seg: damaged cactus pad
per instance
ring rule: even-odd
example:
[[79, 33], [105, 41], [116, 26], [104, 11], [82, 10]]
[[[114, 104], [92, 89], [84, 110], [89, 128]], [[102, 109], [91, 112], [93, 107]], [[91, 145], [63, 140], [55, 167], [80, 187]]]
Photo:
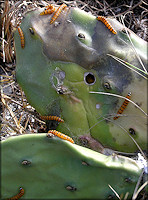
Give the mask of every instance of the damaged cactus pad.
[[[147, 80], [147, 74], [141, 65], [137, 56], [139, 56], [144, 66], [146, 65], [146, 43], [129, 30], [127, 30], [131, 38], [131, 42], [129, 39], [122, 24], [115, 20], [110, 18], [107, 20], [112, 28], [107, 28], [105, 24], [94, 16], [79, 9], [66, 7], [57, 18], [55, 22], [51, 24], [50, 21], [53, 15], [39, 15], [45, 9], [39, 8], [34, 11], [27, 13], [22, 21], [21, 28], [24, 34], [25, 47], [21, 48], [21, 41], [18, 31], [15, 32], [16, 55], [17, 61], [16, 74], [17, 80], [24, 91], [30, 104], [38, 111], [40, 115], [54, 115], [62, 118], [65, 122], [60, 124], [56, 122], [49, 123], [49, 129], [53, 128], [68, 135], [74, 139], [77, 144], [87, 143], [90, 148], [100, 151], [100, 146], [123, 152], [136, 152], [138, 148], [130, 137], [131, 135], [142, 149], [146, 151], [147, 143]], [[124, 99], [130, 93], [130, 100]], [[112, 33], [115, 29], [117, 34]], [[116, 119], [117, 114], [120, 116]]]
[[22, 199], [88, 199], [86, 198], [95, 199], [118, 199], [111, 188], [113, 188], [118, 194], [123, 196], [127, 192], [129, 193], [128, 198], [131, 198], [138, 179], [141, 172], [140, 168], [134, 160], [121, 156], [116, 155], [108, 156], [99, 153], [84, 147], [56, 138], [50, 138], [44, 134], [28, 134], [19, 136], [11, 137], [4, 141], [2, 141], [1, 148], [1, 164], [1, 199], [7, 199], [16, 195], [19, 191], [20, 186], [24, 191]]

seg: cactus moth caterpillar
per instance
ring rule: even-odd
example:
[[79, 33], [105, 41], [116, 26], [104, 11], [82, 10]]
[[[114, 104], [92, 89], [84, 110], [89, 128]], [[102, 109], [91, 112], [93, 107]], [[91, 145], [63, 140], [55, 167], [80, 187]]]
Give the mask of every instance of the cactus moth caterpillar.
[[[48, 133], [51, 133], [60, 138], [71, 142], [72, 143], [74, 143], [74, 140], [70, 137], [58, 131], [54, 130], [49, 130]], [[47, 135], [48, 137], [48, 134]]]
[[51, 4], [50, 4], [46, 6], [44, 11], [40, 13], [40, 15], [44, 15], [51, 14], [56, 10], [55, 6]]
[[97, 20], [102, 21], [105, 25], [113, 34], [117, 34], [116, 30], [112, 27], [105, 17], [101, 16], [99, 16], [98, 15]]
[[63, 4], [60, 6], [59, 7], [54, 14], [50, 22], [50, 24], [54, 23], [54, 22], [59, 16], [62, 11], [63, 10], [68, 6], [65, 4]]
[[20, 36], [21, 42], [21, 47], [24, 48], [25, 47], [25, 43], [24, 34], [21, 28], [19, 26], [18, 28], [18, 32]]
[[[117, 113], [118, 114], [122, 114], [123, 112], [127, 106], [129, 102], [126, 98], [125, 100], [119, 109]], [[131, 98], [131, 92], [129, 92], [127, 96], [125, 97], [129, 99]], [[115, 120], [119, 118], [119, 116], [115, 116], [113, 119]]]
[[64, 120], [59, 117], [55, 116], [41, 116], [40, 118], [44, 120], [54, 120], [60, 122], [64, 122]]
[[21, 186], [20, 188], [20, 192], [16, 195], [12, 197], [7, 199], [8, 200], [16, 200], [20, 198], [24, 195], [24, 190]]

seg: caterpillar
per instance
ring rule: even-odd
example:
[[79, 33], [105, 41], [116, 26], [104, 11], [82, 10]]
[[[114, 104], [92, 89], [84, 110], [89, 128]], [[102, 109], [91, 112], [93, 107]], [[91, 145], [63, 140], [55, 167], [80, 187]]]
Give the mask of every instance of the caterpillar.
[[54, 120], [60, 122], [64, 122], [64, 120], [59, 117], [55, 116], [41, 116], [40, 118], [44, 120]]
[[46, 6], [45, 9], [48, 9], [46, 10], [51, 9], [56, 7], [52, 4], [50, 4]]
[[68, 6], [65, 4], [63, 4], [60, 6], [59, 7], [56, 11], [52, 18], [51, 19], [50, 24], [52, 24], [58, 17], [63, 9], [64, 9]]
[[[125, 99], [125, 100], [119, 109], [117, 113], [118, 114], [122, 114], [125, 109], [127, 106], [129, 102], [129, 101]], [[127, 96], [125, 97], [129, 99], [130, 99], [131, 95], [131, 92], [129, 92]], [[115, 120], [119, 118], [119, 116], [115, 116], [113, 119]]]
[[20, 188], [20, 192], [16, 195], [6, 200], [16, 200], [20, 198], [24, 195], [24, 190], [21, 186]]
[[117, 34], [116, 30], [112, 27], [105, 17], [101, 16], [99, 16], [96, 18], [100, 21], [102, 21], [105, 25], [113, 34]]
[[24, 48], [25, 47], [25, 43], [24, 34], [21, 28], [19, 26], [18, 28], [18, 32], [20, 36], [21, 42], [21, 47]]
[[51, 14], [56, 10], [54, 5], [50, 4], [47, 6], [46, 6], [44, 11], [40, 13], [40, 15], [44, 15]]
[[70, 137], [58, 131], [54, 130], [49, 130], [47, 134], [48, 137], [48, 133], [51, 133], [60, 138], [71, 142], [72, 143], [74, 143], [74, 140]]

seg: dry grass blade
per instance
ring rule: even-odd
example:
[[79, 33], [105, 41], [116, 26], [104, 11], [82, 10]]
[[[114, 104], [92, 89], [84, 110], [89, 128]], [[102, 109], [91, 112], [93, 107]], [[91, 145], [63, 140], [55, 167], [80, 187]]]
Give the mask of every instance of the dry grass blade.
[[24, 129], [26, 130], [29, 120], [29, 115], [25, 123]]
[[[144, 74], [148, 75], [148, 73], [144, 72], [144, 71], [132, 65], [131, 65], [132, 67], [129, 67], [129, 65], [126, 64], [127, 62], [117, 57], [110, 54], [107, 54], [109, 56], [113, 58], [131, 70], [132, 70], [144, 78], [144, 79], [148, 80], [148, 78], [146, 77], [137, 71], [133, 69], [133, 68], [136, 68], [138, 70], [144, 73]], [[130, 64], [128, 63], [128, 64]], [[132, 68], [132, 67], [134, 67]]]
[[125, 200], [127, 200], [129, 193], [130, 192], [126, 192], [124, 199]]
[[[1, 125], [3, 126], [3, 124], [7, 125], [8, 127], [18, 134], [20, 134], [20, 131], [9, 123], [9, 122], [5, 120], [0, 116], [0, 121], [1, 119], [2, 123]], [[4, 135], [2, 134], [1, 134], [2, 136]]]
[[121, 20], [127, 35], [132, 45], [134, 51], [141, 65], [146, 73], [148, 73], [143, 63], [142, 62], [142, 61], [135, 48], [130, 36], [124, 23], [123, 15], [122, 17], [121, 15]]
[[2, 22], [7, 13], [9, 9], [9, 0], [5, 0], [5, 4], [4, 9], [2, 15], [1, 19], [2, 17]]
[[[10, 9], [9, 1], [7, 1], [9, 0], [5, 1], [4, 6], [4, 10], [2, 16], [2, 42], [3, 58], [3, 62], [11, 63], [14, 57], [11, 45], [11, 41], [13, 40], [12, 29], [11, 19], [9, 15], [8, 14], [8, 13]], [[7, 43], [5, 44], [4, 42], [6, 39]]]
[[146, 181], [138, 190], [134, 196], [133, 196], [132, 200], [135, 200], [140, 192], [144, 189], [144, 186], [145, 188], [147, 184], [148, 186], [148, 181]]
[[6, 97], [4, 98], [8, 100], [6, 101], [10, 101], [15, 103], [16, 104], [21, 105], [19, 106], [23, 107], [21, 104], [16, 101], [12, 99], [8, 96], [6, 94], [2, 94]]
[[12, 78], [13, 78], [11, 74], [11, 76], [7, 75], [0, 75], [1, 77]]
[[3, 41], [5, 41], [4, 37], [5, 37], [4, 31], [4, 27], [5, 19], [3, 19], [2, 32], [2, 44], [3, 58], [3, 62], [5, 62], [5, 42]]
[[143, 3], [146, 5], [148, 5], [148, 3], [146, 3], [146, 2], [142, 0], [142, 4]]
[[4, 86], [3, 85], [3, 89], [8, 87], [11, 86], [11, 88], [14, 83], [15, 85], [15, 81], [10, 81], [10, 83], [6, 82], [8, 83]]
[[33, 111], [32, 111], [27, 108], [26, 107], [31, 104], [24, 104], [24, 97], [22, 96], [21, 102], [23, 102], [23, 105], [17, 101], [13, 99], [5, 94], [3, 94], [5, 98], [6, 100], [7, 98], [7, 101], [14, 103], [17, 105], [19, 105], [21, 107], [21, 111], [23, 111], [23, 110], [31, 115], [34, 115], [35, 119], [39, 122], [43, 124], [47, 124], [45, 122], [39, 119], [38, 120], [39, 116], [40, 115], [38, 115]]
[[[92, 127], [88, 129], [88, 132], [97, 125], [101, 122], [105, 120], [108, 121], [109, 121], [119, 127], [126, 133], [127, 133], [129, 137], [130, 137], [137, 147], [141, 153], [145, 160], [147, 160], [147, 158], [141, 148], [136, 141], [129, 133], [125, 128], [118, 123], [117, 123], [114, 121], [110, 119], [110, 114], [109, 117], [106, 117], [102, 116], [97, 119], [104, 118], [102, 119], [96, 123], [92, 126], [90, 126]], [[127, 153], [123, 152], [114, 151], [114, 152], [122, 154], [126, 154]], [[107, 113], [106, 115], [108, 115]]]
[[117, 197], [117, 198], [121, 200], [121, 199], [117, 192], [108, 184], [108, 185], [113, 192], [114, 192]]
[[23, 128], [24, 127], [20, 126], [17, 118], [11, 108], [8, 106], [7, 101], [5, 101], [5, 95], [3, 94], [3, 90], [1, 87], [1, 100], [3, 104], [5, 107], [5, 109], [6, 107], [12, 117], [14, 121], [17, 128], [20, 132], [22, 135]]
[[123, 96], [111, 93], [100, 92], [90, 91], [89, 93], [95, 94], [99, 94], [112, 96], [121, 98], [125, 99], [130, 102], [134, 105], [139, 109], [142, 111], [140, 112], [143, 112], [147, 117], [148, 115], [148, 114], [136, 104], [136, 103], [129, 99]]
[[1, 81], [0, 79], [0, 83], [3, 83], [11, 81], [8, 79], [2, 79]]
[[[137, 192], [139, 186], [143, 176], [144, 170], [142, 170], [142, 171], [137, 182], [133, 195], [132, 200], [133, 200], [133, 198]], [[134, 198], [134, 200], [135, 200], [135, 199]]]
[[18, 125], [20, 126], [21, 121], [23, 114], [22, 112], [21, 115], [18, 121]]
[[145, 159], [146, 160], [148, 160], [141, 148], [136, 141], [128, 132], [125, 128], [123, 128], [118, 122], [118, 124], [115, 122], [109, 119], [104, 117], [104, 120], [107, 120], [113, 123], [118, 126], [123, 130], [124, 130], [124, 133], [125, 131], [132, 140], [138, 148], [141, 153]]
[[6, 84], [11, 83], [14, 81], [13, 76], [1, 75], [0, 76], [0, 82], [2, 87], [2, 84]]

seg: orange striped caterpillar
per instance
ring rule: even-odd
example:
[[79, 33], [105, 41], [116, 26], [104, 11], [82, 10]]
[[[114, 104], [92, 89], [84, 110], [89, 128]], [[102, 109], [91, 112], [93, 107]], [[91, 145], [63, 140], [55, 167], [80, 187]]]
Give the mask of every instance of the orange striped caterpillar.
[[19, 26], [18, 28], [18, 32], [20, 36], [21, 42], [21, 47], [24, 48], [25, 46], [24, 34], [21, 28]]
[[71, 142], [72, 143], [74, 143], [74, 140], [70, 137], [58, 131], [54, 130], [49, 130], [47, 134], [47, 138], [48, 137], [48, 133], [51, 133], [60, 138]]
[[[119, 109], [117, 113], [118, 114], [122, 114], [125, 109], [127, 106], [129, 102], [129, 101], [125, 99], [125, 100]], [[127, 94], [129, 95], [126, 96], [126, 98], [130, 99], [131, 95], [131, 92]], [[115, 116], [113, 119], [115, 120], [119, 118], [119, 116]]]
[[54, 120], [59, 122], [63, 122], [64, 124], [64, 120], [59, 117], [55, 116], [41, 116], [40, 118], [44, 120]]
[[40, 13], [40, 15], [44, 15], [51, 14], [56, 10], [55, 6], [51, 4], [47, 5], [49, 6], [46, 6], [44, 11]]
[[101, 16], [99, 16], [96, 18], [100, 21], [102, 21], [105, 25], [113, 34], [117, 34], [116, 30], [112, 27], [105, 17]]
[[57, 19], [63, 9], [64, 9], [68, 6], [65, 4], [63, 4], [60, 6], [59, 7], [56, 11], [51, 20], [50, 23], [51, 24]]
[[20, 192], [16, 195], [6, 200], [16, 200], [20, 198], [24, 195], [24, 190], [21, 186], [20, 188]]
[[50, 4], [45, 7], [46, 10], [51, 9], [56, 7], [52, 4]]

